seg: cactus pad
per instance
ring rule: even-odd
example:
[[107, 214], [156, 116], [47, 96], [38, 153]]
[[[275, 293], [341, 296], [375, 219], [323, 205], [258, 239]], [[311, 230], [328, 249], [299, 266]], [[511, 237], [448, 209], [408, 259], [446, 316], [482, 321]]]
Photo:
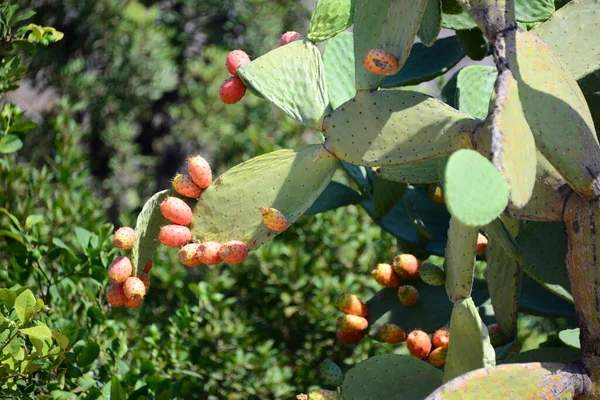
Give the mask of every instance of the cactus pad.
[[320, 130], [322, 125], [322, 120], [329, 108], [329, 102], [320, 52], [314, 44], [305, 40], [298, 40], [277, 48], [254, 60], [250, 63], [238, 69], [238, 73], [244, 82], [280, 108], [291, 117], [310, 127]]
[[350, 32], [343, 32], [328, 41], [323, 54], [323, 62], [325, 73], [325, 79], [331, 106], [334, 109], [354, 97], [356, 93], [354, 75], [355, 77], [354, 53], [353, 48], [354, 44], [353, 39], [353, 34]]
[[436, 41], [431, 47], [427, 47], [421, 43], [415, 43], [405, 64], [401, 70], [394, 75], [390, 76], [382, 82], [381, 87], [388, 88], [400, 86], [415, 85], [435, 78], [445, 73], [463, 59], [465, 55], [464, 50], [455, 36], [451, 36]]
[[462, 30], [456, 30], [456, 36], [468, 57], [476, 61], [483, 60], [489, 53], [489, 43], [479, 28], [476, 27], [472, 29]]
[[580, 353], [576, 349], [563, 347], [544, 347], [523, 352], [507, 358], [505, 361], [506, 364], [517, 364], [534, 362], [551, 363], [562, 363], [567, 364], [577, 360], [580, 358]]
[[381, 49], [393, 54], [397, 57], [399, 66], [401, 68], [409, 54], [426, 5], [427, 0], [355, 0], [354, 31], [355, 44], [354, 48], [356, 72], [356, 89], [361, 90], [377, 88], [386, 77], [374, 74], [366, 70], [362, 63], [365, 54], [372, 49]]
[[406, 188], [405, 184], [380, 178], [378, 177], [373, 182], [373, 216], [377, 219], [387, 214], [401, 198], [402, 198]]
[[449, 14], [443, 13], [441, 25], [443, 28], [455, 30], [464, 30], [476, 28], [478, 26], [468, 13], [463, 10], [458, 14]]
[[411, 356], [395, 354], [386, 354], [372, 357], [356, 365], [347, 372], [342, 383], [341, 392], [344, 400], [373, 400], [401, 398], [405, 400], [421, 400], [439, 386], [442, 382], [442, 372], [424, 361]]
[[215, 241], [221, 243], [231, 240], [239, 240], [245, 242], [249, 249], [256, 249], [276, 235], [264, 225], [258, 207], [272, 207], [282, 212], [290, 224], [297, 220], [313, 203], [328, 185], [338, 165], [337, 160], [324, 150], [321, 145], [307, 145], [294, 150], [281, 150], [259, 156], [236, 166], [215, 180], [211, 186], [203, 192], [194, 210], [194, 218], [191, 226], [194, 239], [200, 241]]
[[574, 329], [569, 329], [563, 330], [559, 332], [559, 338], [564, 344], [568, 346], [579, 350], [581, 346], [580, 341], [580, 331], [579, 327]]
[[387, 90], [372, 92], [359, 91], [354, 99], [345, 103], [337, 109], [325, 120], [326, 130], [326, 138], [325, 147], [338, 158], [355, 164], [375, 167], [405, 163], [443, 156], [457, 149], [471, 147], [470, 133], [475, 127], [475, 120], [468, 116], [433, 98], [417, 92], [397, 90]]
[[463, 224], [474, 227], [488, 224], [500, 215], [508, 205], [509, 188], [503, 177], [485, 157], [472, 150], [459, 150], [450, 156], [446, 165], [444, 184], [445, 200], [450, 214]]
[[458, 104], [458, 109], [479, 119], [484, 120], [488, 114], [489, 106], [494, 86], [497, 76], [497, 71], [494, 67], [481, 65], [469, 65], [458, 72], [457, 79], [457, 92], [456, 97]]
[[[573, 189], [586, 198], [594, 198], [593, 188], [596, 178], [600, 173], [600, 149], [589, 110], [581, 91], [564, 64], [555, 52], [535, 35], [519, 29], [515, 33], [506, 37], [508, 64], [519, 84], [519, 96], [527, 121], [533, 132], [538, 149], [560, 173]], [[573, 141], [574, 136], [579, 140]]]
[[341, 207], [359, 203], [362, 199], [360, 194], [353, 189], [339, 182], [331, 181], [324, 191], [304, 214], [315, 214], [324, 212]]
[[528, 23], [544, 21], [553, 16], [555, 9], [554, 0], [515, 0], [515, 9], [518, 21]]
[[470, 297], [472, 288], [476, 247], [476, 243], [479, 229], [476, 227], [470, 227], [463, 224], [455, 218], [451, 218], [448, 233], [448, 239], [445, 256], [444, 269], [446, 272], [446, 291], [451, 302], [453, 302]]
[[444, 376], [444, 381], [446, 382], [470, 371], [495, 365], [495, 353], [489, 339], [489, 335], [486, 326], [481, 319], [477, 309], [471, 297], [454, 303], [450, 325], [451, 339], [449, 344]]
[[522, 208], [527, 204], [531, 197], [536, 179], [536, 169], [537, 163], [535, 142], [521, 106], [517, 84], [510, 71], [506, 70], [498, 78], [496, 85], [496, 91], [495, 106], [489, 121], [490, 125], [492, 145], [492, 163], [502, 173], [510, 188], [509, 202], [517, 208]]
[[353, 22], [354, 5], [352, 0], [319, 0], [316, 5], [312, 15], [307, 35], [309, 40], [316, 42], [323, 41], [332, 38], [349, 27]]
[[382, 178], [393, 181], [405, 183], [434, 183], [439, 182], [438, 171], [438, 158], [434, 159], [429, 159], [409, 164], [393, 165], [376, 168], [375, 173]]
[[575, 318], [575, 312], [573, 304], [569, 302], [549, 291], [543, 286], [532, 278], [527, 274], [522, 274], [521, 292], [519, 298], [519, 310], [528, 314], [544, 316]]
[[441, 15], [442, 13], [440, 0], [428, 0], [417, 32], [417, 36], [425, 46], [432, 46], [436, 40], [441, 30]]

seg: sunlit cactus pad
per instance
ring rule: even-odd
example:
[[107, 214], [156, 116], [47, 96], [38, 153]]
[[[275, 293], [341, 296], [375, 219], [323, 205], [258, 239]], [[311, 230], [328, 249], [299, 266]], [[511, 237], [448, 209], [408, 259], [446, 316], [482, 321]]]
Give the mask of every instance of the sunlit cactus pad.
[[280, 150], [257, 157], [236, 166], [215, 180], [213, 184], [203, 192], [194, 210], [194, 218], [191, 225], [193, 238], [198, 241], [215, 241], [222, 243], [231, 240], [240, 240], [246, 243], [249, 249], [254, 249], [273, 238], [275, 233], [271, 231], [264, 225], [259, 207], [272, 207], [282, 212], [290, 224], [296, 221], [313, 203], [329, 183], [339, 163], [319, 145], [307, 145], [294, 150]]
[[325, 73], [325, 79], [332, 109], [334, 109], [354, 97], [356, 93], [355, 82], [354, 47], [353, 36], [352, 32], [343, 32], [328, 41], [323, 54], [323, 61]]
[[450, 225], [448, 233], [448, 242], [445, 255], [444, 268], [446, 272], [446, 279], [445, 286], [449, 299], [453, 302], [470, 297], [473, 283], [474, 267], [477, 239], [479, 228], [465, 225], [455, 218], [450, 219]]
[[354, 5], [353, 0], [319, 0], [312, 14], [307, 36], [309, 40], [317, 42], [329, 39], [348, 28], [353, 23]]
[[482, 65], [469, 65], [459, 71], [457, 78], [456, 100], [460, 111], [472, 115], [477, 118], [483, 120], [488, 115], [489, 105], [494, 87], [494, 83], [497, 77], [497, 71], [494, 67]]

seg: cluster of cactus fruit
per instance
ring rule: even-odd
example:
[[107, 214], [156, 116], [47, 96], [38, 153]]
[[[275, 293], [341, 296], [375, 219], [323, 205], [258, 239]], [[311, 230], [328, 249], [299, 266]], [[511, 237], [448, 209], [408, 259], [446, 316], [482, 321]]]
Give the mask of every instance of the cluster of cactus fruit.
[[[432, 0], [318, 0], [306, 35], [284, 34], [286, 44], [252, 60], [240, 50], [232, 52], [225, 63], [232, 76], [219, 93], [226, 104], [236, 103], [248, 91], [273, 103], [286, 115], [321, 133], [323, 142], [261, 155], [230, 169], [202, 190], [186, 177], [176, 177], [186, 191], [163, 190], [150, 197], [137, 219], [135, 242], [126, 279], [131, 279], [150, 261], [159, 241], [180, 247], [186, 263], [201, 253], [215, 256], [199, 262], [209, 264], [259, 248], [303, 215], [358, 204], [383, 228], [395, 236], [404, 257], [391, 264], [378, 264], [372, 275], [384, 287], [364, 304], [354, 295], [342, 296], [338, 338], [347, 343], [356, 343], [364, 337], [395, 342], [406, 340], [409, 354], [382, 354], [357, 364], [321, 389], [297, 396], [303, 399], [411, 399], [600, 398], [600, 301], [596, 294], [600, 267], [600, 239], [596, 227], [600, 219], [600, 147], [596, 133], [600, 117], [600, 0]], [[559, 332], [559, 337], [568, 347], [546, 348], [520, 353], [517, 324], [520, 312], [564, 317], [579, 328]], [[477, 61], [490, 54], [495, 66], [466, 65], [447, 82], [439, 100], [407, 87], [439, 77], [467, 56]], [[173, 214], [162, 212], [163, 204], [188, 204], [184, 218], [169, 222]], [[436, 331], [445, 326], [452, 337], [446, 348], [436, 345]], [[339, 167], [345, 171], [356, 187], [331, 180]], [[484, 279], [475, 275], [476, 257], [486, 263]], [[165, 225], [185, 234], [175, 244]], [[456, 35], [438, 39], [441, 27], [455, 31]], [[235, 240], [236, 246], [222, 253], [216, 247]], [[442, 266], [430, 261], [429, 256], [444, 256]], [[326, 41], [323, 54], [314, 43]]]

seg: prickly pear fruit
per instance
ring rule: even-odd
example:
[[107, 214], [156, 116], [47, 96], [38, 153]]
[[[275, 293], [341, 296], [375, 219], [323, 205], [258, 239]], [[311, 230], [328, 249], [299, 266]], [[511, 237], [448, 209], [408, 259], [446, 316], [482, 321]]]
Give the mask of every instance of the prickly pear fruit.
[[341, 369], [332, 361], [327, 359], [320, 364], [320, 372], [323, 385], [329, 386], [336, 387], [341, 385], [343, 378], [343, 373]]
[[383, 263], [379, 263], [371, 272], [371, 273], [375, 280], [381, 285], [387, 287], [392, 287], [392, 288], [400, 286], [401, 282], [399, 277], [393, 269], [391, 265]]
[[427, 357], [431, 351], [432, 345], [431, 341], [428, 335], [424, 332], [420, 330], [414, 330], [408, 335], [407, 342], [407, 347], [410, 353], [414, 356], [418, 358], [423, 359]]
[[231, 264], [236, 264], [244, 261], [248, 253], [248, 249], [245, 243], [237, 240], [232, 240], [222, 244], [219, 251], [219, 255], [222, 261]]
[[324, 389], [318, 389], [312, 391], [308, 393], [308, 400], [338, 400], [339, 396], [337, 391], [328, 390]]
[[139, 277], [139, 279], [143, 282], [145, 289], [145, 293], [147, 293], [150, 287], [150, 278], [148, 273], [142, 273]]
[[288, 31], [283, 34], [280, 39], [280, 46], [283, 46], [288, 44], [294, 41], [302, 39], [302, 37], [300, 33], [293, 31]]
[[433, 346], [437, 348], [448, 348], [450, 332], [448, 328], [444, 327], [439, 329], [433, 334]]
[[228, 55], [226, 59], [226, 67], [229, 72], [234, 76], [238, 76], [237, 69], [241, 67], [250, 63], [251, 61], [247, 53], [242, 50], [232, 50]]
[[344, 315], [338, 319], [339, 323], [339, 329], [345, 332], [349, 332], [364, 331], [368, 326], [368, 321], [364, 318], [359, 316], [351, 315]]
[[198, 248], [197, 252], [199, 259], [202, 264], [213, 265], [219, 264], [222, 260], [219, 254], [222, 246], [219, 242], [209, 241], [200, 244]]
[[399, 301], [403, 304], [407, 306], [413, 306], [417, 303], [419, 299], [419, 295], [418, 291], [414, 286], [408, 285], [403, 285], [398, 288], [398, 295]]
[[152, 260], [149, 260], [144, 267], [143, 272], [144, 273], [148, 274], [151, 271], [152, 267]]
[[392, 265], [394, 269], [394, 271], [398, 274], [400, 278], [409, 279], [413, 279], [418, 277], [419, 275], [420, 262], [414, 255], [410, 254], [401, 254], [394, 257]]
[[458, 4], [456, 0], [442, 0], [442, 12], [446, 14], [461, 14], [463, 10], [459, 3]]
[[135, 297], [129, 298], [125, 297], [124, 305], [125, 307], [134, 309], [139, 307], [142, 303], [143, 299], [142, 297]]
[[123, 287], [121, 283], [113, 283], [108, 287], [106, 297], [108, 303], [115, 307], [118, 307], [123, 305], [125, 301], [125, 296], [123, 291]]
[[113, 242], [116, 247], [121, 250], [127, 250], [131, 248], [134, 244], [136, 239], [136, 235], [135, 230], [130, 227], [120, 227], [115, 233], [113, 238]]
[[202, 189], [209, 187], [212, 182], [212, 172], [209, 164], [204, 158], [199, 155], [188, 158], [188, 171], [190, 176], [195, 183]]
[[447, 352], [447, 348], [443, 348], [439, 347], [439, 348], [434, 349], [429, 355], [427, 359], [428, 362], [432, 365], [436, 367], [439, 367], [444, 365], [446, 361]]
[[387, 343], [399, 343], [406, 340], [407, 336], [404, 330], [399, 326], [395, 324], [384, 324], [379, 328], [378, 332], [381, 339], [382, 340]]
[[171, 222], [178, 225], [186, 226], [190, 224], [193, 216], [191, 208], [182, 200], [180, 198], [168, 196], [161, 202], [160, 207], [161, 212], [164, 217]]
[[192, 198], [199, 198], [202, 192], [202, 188], [195, 184], [190, 175], [178, 174], [172, 179], [172, 185], [175, 191], [181, 195], [185, 197]]
[[363, 64], [366, 69], [371, 72], [380, 75], [395, 75], [399, 70], [399, 65], [396, 56], [384, 50], [376, 49], [372, 49], [367, 52], [363, 60]]
[[201, 244], [195, 243], [189, 243], [184, 246], [179, 250], [178, 255], [180, 262], [184, 265], [188, 267], [193, 267], [198, 266], [202, 263], [200, 259], [200, 255], [198, 254], [198, 250]]
[[435, 202], [439, 204], [445, 204], [445, 202], [444, 193], [442, 188], [436, 184], [430, 184], [428, 189], [429, 197]]
[[445, 281], [445, 272], [439, 267], [434, 264], [430, 263], [423, 263], [419, 269], [419, 274], [421, 279], [426, 283], [433, 286], [439, 286], [444, 285]]
[[132, 264], [129, 258], [124, 256], [122, 256], [115, 259], [111, 264], [108, 269], [108, 277], [111, 282], [116, 283], [120, 283], [124, 282], [127, 278], [131, 276], [132, 270]]
[[340, 310], [346, 314], [355, 315], [365, 317], [368, 315], [368, 310], [366, 304], [361, 301], [356, 295], [352, 294], [342, 294], [337, 301], [337, 305]]
[[145, 286], [141, 279], [132, 276], [128, 278], [123, 284], [123, 291], [126, 298], [140, 297], [140, 298], [144, 297], [146, 293]]
[[246, 87], [241, 79], [237, 76], [233, 76], [225, 81], [221, 86], [219, 91], [219, 95], [223, 103], [228, 104], [234, 104], [240, 101], [244, 96], [246, 92]]
[[509, 342], [509, 338], [505, 335], [501, 329], [500, 324], [495, 323], [488, 326], [487, 327], [489, 334], [490, 342], [493, 347], [497, 347], [505, 345]]
[[488, 241], [487, 237], [480, 233], [478, 235], [476, 247], [476, 255], [480, 256], [481, 255], [485, 254], [485, 250], [487, 246], [488, 242]]
[[357, 343], [364, 338], [365, 334], [365, 332], [363, 331], [359, 331], [349, 332], [338, 329], [337, 334], [336, 334], [338, 339], [343, 343], [348, 344], [355, 344]]
[[178, 225], [166, 225], [161, 227], [159, 235], [159, 241], [164, 245], [171, 247], [180, 247], [190, 242], [192, 238], [190, 230], [187, 227]]
[[259, 211], [261, 212], [263, 219], [263, 223], [270, 229], [276, 232], [282, 232], [287, 228], [289, 224], [287, 219], [284, 214], [280, 211], [274, 208], [270, 207], [259, 207]]

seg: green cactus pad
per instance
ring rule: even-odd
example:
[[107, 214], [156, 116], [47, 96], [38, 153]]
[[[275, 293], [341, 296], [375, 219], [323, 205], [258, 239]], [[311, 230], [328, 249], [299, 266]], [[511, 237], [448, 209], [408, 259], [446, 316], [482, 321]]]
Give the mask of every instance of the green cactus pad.
[[340, 386], [343, 380], [344, 375], [342, 371], [339, 366], [332, 361], [328, 359], [321, 363], [319, 368], [321, 379], [323, 384], [327, 386], [336, 387]]
[[435, 264], [426, 262], [427, 263], [423, 263], [419, 269], [419, 273], [420, 277], [426, 284], [434, 286], [440, 286], [445, 284], [445, 273], [443, 269]]
[[354, 5], [353, 0], [318, 0], [312, 15], [307, 35], [308, 39], [314, 42], [320, 42], [332, 38], [352, 25], [353, 21]]
[[456, 30], [456, 36], [464, 50], [467, 56], [473, 60], [478, 61], [484, 59], [489, 53], [489, 44], [482, 32], [479, 28], [476, 27], [471, 29], [461, 30]]
[[503, 364], [518, 364], [535, 362], [548, 363], [560, 363], [567, 364], [576, 361], [580, 359], [580, 353], [577, 349], [562, 347], [549, 347], [545, 348], [542, 348], [526, 351], [507, 358]]
[[549, 18], [552, 17], [555, 10], [554, 0], [515, 0], [515, 9], [517, 16], [517, 21], [527, 23], [545, 21]]
[[518, 311], [518, 301], [520, 293], [520, 287], [522, 275], [522, 271], [515, 259], [508, 254], [500, 244], [491, 239], [486, 247], [486, 259], [487, 263], [486, 276], [488, 283], [488, 288], [492, 301], [495, 317], [503, 332], [511, 339], [516, 336]]
[[441, 30], [441, 0], [427, 0], [427, 4], [423, 13], [419, 27], [417, 32], [417, 36], [425, 46], [432, 46], [436, 40]]
[[[549, 45], [559, 54], [574, 78], [579, 81], [591, 76], [593, 80], [600, 84], [598, 77], [593, 78], [594, 72], [600, 71], [600, 48], [596, 39], [600, 36], [600, 9], [598, 0], [573, 0], [552, 15], [551, 19], [533, 29], [532, 32], [539, 36], [543, 41]], [[593, 87], [587, 88], [582, 84], [584, 91], [594, 91]], [[575, 25], [578, 29], [571, 29]], [[600, 90], [599, 86], [594, 90]]]
[[322, 125], [322, 119], [329, 109], [329, 102], [320, 52], [314, 44], [305, 40], [298, 40], [277, 48], [254, 60], [250, 63], [238, 69], [238, 73], [242, 80], [280, 108], [288, 115], [309, 127], [320, 130]]
[[580, 331], [579, 327], [574, 329], [569, 329], [563, 330], [559, 332], [559, 339], [566, 345], [575, 349], [580, 349], [581, 346], [580, 341]]
[[341, 387], [341, 392], [344, 400], [375, 400], [388, 399], [421, 400], [438, 387], [442, 382], [442, 372], [424, 361], [411, 356], [395, 354], [385, 354], [372, 357], [356, 365], [347, 372]]
[[573, 304], [554, 294], [549, 291], [543, 286], [532, 278], [527, 273], [522, 275], [521, 291], [519, 299], [519, 311], [529, 314], [541, 316], [575, 318], [575, 312]]
[[353, 189], [341, 183], [332, 181], [311, 206], [304, 214], [316, 214], [358, 203], [362, 200], [361, 195]]
[[375, 170], [376, 175], [380, 176], [381, 178], [397, 182], [408, 183], [435, 183], [439, 182], [438, 171], [438, 159], [436, 158], [409, 164], [393, 165], [381, 167]]
[[414, 41], [427, 0], [355, 0], [354, 31], [354, 47], [356, 75], [356, 89], [361, 90], [376, 89], [386, 76], [373, 74], [365, 69], [362, 63], [367, 52], [372, 49], [381, 49], [391, 53], [397, 57], [399, 66], [401, 68], [409, 54]]
[[240, 240], [247, 244], [249, 249], [256, 249], [273, 238], [275, 234], [264, 225], [259, 207], [273, 207], [282, 212], [290, 224], [296, 221], [313, 203], [326, 188], [339, 164], [336, 159], [324, 150], [321, 145], [307, 145], [294, 150], [281, 150], [256, 157], [234, 167], [219, 177], [204, 191], [195, 208], [191, 227], [193, 238], [198, 241], [215, 241], [222, 243], [231, 240]]
[[499, 400], [514, 399], [525, 400], [544, 399], [569, 400], [575, 397], [571, 375], [564, 376], [557, 372], [566, 365], [562, 364], [532, 362], [527, 364], [505, 364], [491, 368], [484, 368], [473, 371], [444, 385], [427, 397], [425, 400]]
[[353, 45], [354, 47], [353, 36], [352, 32], [343, 32], [328, 41], [323, 54], [323, 62], [325, 73], [325, 79], [331, 105], [332, 109], [335, 109], [355, 96], [356, 92], [355, 85], [355, 70]]
[[516, 258], [520, 256], [515, 239], [514, 238], [518, 232], [519, 221], [515, 220], [517, 230], [513, 233], [510, 229], [510, 227], [506, 225], [501, 217], [496, 219], [482, 228], [488, 237], [498, 245], [501, 246], [505, 253], [509, 254], [512, 258]]
[[[508, 64], [519, 84], [519, 95], [525, 115], [535, 137], [538, 149], [560, 173], [573, 189], [586, 198], [594, 197], [593, 187], [596, 178], [600, 173], [600, 148], [589, 110], [581, 91], [565, 66], [556, 53], [536, 36], [526, 31], [517, 30], [516, 34], [506, 36]], [[579, 140], [573, 141], [574, 136]]]
[[451, 36], [436, 41], [431, 47], [427, 47], [421, 43], [415, 43], [412, 48], [409, 56], [404, 66], [397, 74], [390, 76], [382, 82], [381, 87], [385, 88], [389, 88], [401, 86], [414, 85], [433, 79], [445, 73], [463, 59], [465, 55], [464, 50], [455, 36]]
[[455, 14], [450, 14], [442, 13], [442, 20], [441, 24], [442, 28], [457, 30], [466, 30], [475, 28], [478, 26], [468, 13], [463, 10], [461, 13]]
[[[419, 293], [419, 300], [414, 306], [408, 307], [399, 302], [396, 288], [384, 288], [366, 302], [370, 314], [366, 317], [369, 323], [368, 333], [370, 337], [380, 341], [378, 330], [383, 324], [392, 323], [398, 325], [407, 333], [415, 329], [419, 329], [431, 334], [441, 327], [447, 324], [450, 319], [452, 311], [452, 303], [448, 302], [443, 286], [431, 286], [418, 279], [404, 281], [416, 288]], [[476, 304], [481, 304], [489, 299], [486, 282], [482, 280], [475, 280], [473, 286], [473, 294]]]
[[445, 285], [447, 294], [451, 302], [453, 302], [470, 297], [472, 288], [475, 263], [476, 243], [479, 229], [476, 227], [472, 227], [464, 225], [455, 218], [451, 218], [448, 233], [448, 239], [445, 256], [444, 267], [446, 274], [446, 278]]
[[486, 326], [481, 319], [472, 298], [468, 298], [454, 303], [450, 325], [451, 341], [450, 339], [444, 373], [444, 382], [449, 381], [461, 375], [479, 368], [483, 368], [495, 365], [495, 353], [489, 339], [489, 335]]
[[437, 100], [421, 93], [401, 90], [386, 90], [373, 92], [359, 91], [355, 98], [336, 109], [326, 120], [325, 147], [338, 158], [355, 164], [375, 167], [405, 163], [443, 156], [457, 149], [471, 147], [470, 133], [475, 127], [475, 120]]
[[518, 208], [524, 207], [530, 201], [536, 180], [536, 169], [537, 163], [535, 141], [524, 114], [519, 98], [519, 93], [516, 80], [512, 76], [511, 72], [507, 70], [498, 77], [496, 85], [496, 97], [494, 101], [495, 106], [490, 119], [490, 125], [492, 145], [492, 163], [502, 173], [510, 188], [509, 203]]
[[406, 189], [406, 184], [388, 180], [377, 177], [373, 182], [373, 216], [377, 219], [387, 214], [403, 196]]
[[463, 112], [472, 115], [477, 118], [483, 120], [487, 117], [490, 103], [494, 87], [494, 83], [497, 78], [497, 71], [495, 67], [480, 65], [470, 65], [460, 70], [457, 76], [457, 85], [456, 100], [458, 104], [458, 109]]
[[444, 189], [446, 204], [451, 215], [465, 225], [473, 227], [486, 225], [499, 216], [504, 210], [508, 204], [509, 190], [508, 185], [503, 177], [487, 159], [473, 150], [459, 150], [449, 157], [445, 172]]

